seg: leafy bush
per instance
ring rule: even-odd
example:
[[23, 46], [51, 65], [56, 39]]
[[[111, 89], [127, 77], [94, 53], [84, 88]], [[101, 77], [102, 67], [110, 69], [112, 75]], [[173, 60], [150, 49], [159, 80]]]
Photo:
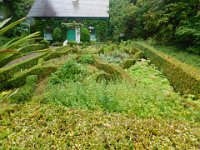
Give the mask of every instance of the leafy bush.
[[49, 48], [50, 44], [50, 42], [44, 39], [40, 41], [40, 44], [44, 44], [45, 46], [45, 48]]
[[81, 41], [84, 42], [90, 42], [90, 33], [88, 29], [83, 27], [82, 29], [81, 27]]
[[62, 39], [62, 32], [60, 28], [55, 28], [53, 32], [53, 40], [56, 42], [60, 42]]
[[56, 72], [52, 74], [50, 81], [51, 84], [61, 84], [65, 82], [71, 81], [75, 81], [73, 82], [83, 79], [86, 74], [87, 73], [85, 69], [81, 67], [81, 65], [76, 62], [77, 61], [71, 60], [69, 61], [68, 61]]
[[82, 63], [93, 64], [95, 60], [92, 54], [83, 54], [85, 55], [81, 55], [79, 59], [80, 62]]
[[26, 84], [17, 91], [18, 92], [12, 95], [11, 95], [10, 99], [11, 97], [11, 102], [18, 103], [23, 103], [30, 100], [36, 87], [37, 77], [37, 75], [32, 75], [28, 76], [26, 80]]
[[54, 42], [50, 45], [53, 46], [61, 46], [64, 45], [60, 42]]

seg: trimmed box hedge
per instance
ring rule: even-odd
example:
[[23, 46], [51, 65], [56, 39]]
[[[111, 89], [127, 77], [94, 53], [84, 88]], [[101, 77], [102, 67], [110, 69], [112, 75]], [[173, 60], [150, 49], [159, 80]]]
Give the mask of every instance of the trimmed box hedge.
[[0, 83], [2, 83], [13, 77], [13, 75], [17, 72], [21, 71], [22, 69], [24, 70], [29, 68], [35, 65], [37, 65], [38, 61], [38, 59], [43, 57], [48, 54], [46, 53], [44, 53], [40, 55], [31, 59], [29, 59], [25, 61], [21, 62], [6, 68], [0, 69]]
[[68, 54], [76, 52], [76, 50], [72, 49], [68, 49], [65, 51], [58, 51], [52, 52], [47, 55], [43, 58], [46, 62], [47, 61], [51, 59], [54, 59], [60, 57], [64, 55], [68, 55]]
[[20, 52], [25, 53], [33, 52], [34, 51], [41, 50], [47, 48], [46, 45], [42, 44], [32, 44], [20, 50]]
[[[16, 64], [6, 68], [0, 69], [0, 83], [6, 82], [8, 80], [13, 77], [13, 75], [17, 72], [21, 71], [22, 69], [24, 70], [34, 66], [38, 64], [38, 61], [41, 57], [45, 61], [56, 58], [63, 56], [61, 55], [66, 55], [77, 51], [74, 49], [68, 49], [65, 51], [55, 51], [50, 53], [48, 52], [42, 54], [38, 56]], [[1, 86], [0, 84], [0, 88], [1, 90]]]
[[2, 61], [1, 60], [0, 67], [6, 66], [5, 65], [14, 60], [23, 56], [27, 53], [34, 52], [32, 51], [42, 50], [46, 48], [47, 47], [43, 44], [32, 44], [28, 46], [23, 48], [24, 49], [21, 49], [19, 53], [14, 54], [8, 58]]
[[26, 80], [27, 76], [32, 75], [37, 75], [39, 80], [42, 79], [48, 75], [56, 71], [58, 67], [57, 66], [51, 67], [53, 66], [46, 66], [42, 67], [40, 66], [36, 66], [32, 68], [31, 68], [27, 70], [26, 70], [18, 75], [16, 75], [16, 76], [0, 85], [0, 91], [7, 89], [11, 89], [16, 88], [22, 86], [26, 83]]
[[145, 55], [150, 59], [152, 63], [156, 65], [166, 76], [176, 91], [178, 91], [182, 94], [189, 94], [200, 95], [200, 71], [194, 68], [193, 67], [183, 63], [157, 50], [156, 49], [141, 42], [134, 42], [136, 47], [137, 47], [141, 50], [144, 51]]
[[30, 100], [32, 98], [34, 90], [36, 89], [37, 83], [37, 75], [29, 75], [31, 76], [27, 76], [25, 85], [20, 88], [17, 92], [12, 95], [11, 96], [10, 98], [11, 102], [18, 103], [23, 103]]
[[94, 64], [94, 66], [100, 70], [102, 70], [109, 74], [113, 75], [112, 76], [114, 75], [114, 77], [119, 77], [119, 78], [124, 80], [127, 81], [132, 84], [133, 82], [131, 78], [126, 71], [125, 71], [120, 67], [109, 64], [97, 59], [97, 57]]

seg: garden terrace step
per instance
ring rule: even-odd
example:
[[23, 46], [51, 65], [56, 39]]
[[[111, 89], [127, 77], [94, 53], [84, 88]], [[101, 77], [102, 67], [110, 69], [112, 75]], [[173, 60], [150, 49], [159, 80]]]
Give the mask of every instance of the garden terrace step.
[[157, 50], [156, 49], [141, 42], [135, 42], [135, 46], [137, 47], [145, 53], [146, 57], [148, 57], [151, 61], [154, 64], [164, 73], [176, 91], [182, 92], [180, 93], [182, 94], [189, 94], [200, 95], [200, 71], [197, 69], [196, 69], [189, 65], [183, 63]]

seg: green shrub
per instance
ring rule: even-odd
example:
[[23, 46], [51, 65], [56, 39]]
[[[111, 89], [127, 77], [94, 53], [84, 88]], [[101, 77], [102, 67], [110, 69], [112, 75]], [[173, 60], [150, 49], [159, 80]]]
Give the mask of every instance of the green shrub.
[[79, 44], [75, 41], [68, 41], [68, 43], [67, 44], [71, 46], [75, 46]]
[[79, 59], [79, 62], [83, 63], [92, 64], [93, 64], [95, 60], [92, 54], [83, 54], [85, 55], [81, 55]]
[[146, 56], [158, 67], [159, 67], [166, 76], [171, 83], [175, 90], [180, 92], [183, 94], [192, 94], [199, 95], [200, 93], [200, 71], [196, 69], [191, 66], [184, 64], [177, 60], [176, 60], [169, 56], [157, 50], [152, 47], [145, 44], [144, 43], [136, 42], [135, 44], [139, 49], [143, 50]]
[[95, 64], [94, 64], [96, 68], [99, 68], [97, 69], [102, 70], [110, 74], [111, 74], [114, 79], [116, 78], [117, 79], [122, 79], [132, 84], [133, 82], [129, 75], [121, 68], [117, 66], [115, 66], [111, 64], [106, 63], [98, 60], [97, 58], [95, 61]]
[[50, 45], [52, 46], [60, 46], [64, 45], [60, 42], [55, 42]]
[[40, 44], [44, 44], [45, 46], [45, 48], [49, 48], [50, 44], [50, 41], [44, 40], [46, 39], [44, 39], [40, 41]]
[[53, 40], [56, 42], [60, 42], [62, 39], [62, 33], [61, 29], [57, 28], [55, 28], [53, 32]]
[[81, 41], [84, 42], [90, 42], [90, 33], [88, 29], [83, 27], [82, 29], [81, 27]]
[[136, 60], [134, 59], [126, 59], [119, 65], [124, 69], [125, 69], [129, 68], [136, 63]]
[[52, 74], [50, 81], [50, 83], [55, 84], [62, 83], [70, 81], [75, 81], [73, 82], [80, 80], [84, 78], [87, 73], [85, 69], [80, 66], [82, 65], [78, 64], [75, 60], [71, 60], [69, 61], [68, 61], [56, 72]]
[[26, 84], [17, 91], [18, 92], [12, 95], [11, 95], [10, 99], [11, 97], [11, 102], [18, 103], [23, 103], [30, 100], [32, 96], [35, 89], [36, 89], [37, 79], [37, 75], [31, 75], [27, 77], [26, 80]]
[[133, 55], [133, 57], [136, 61], [137, 60], [144, 58], [145, 58], [145, 54], [141, 51], [139, 51], [137, 52]]

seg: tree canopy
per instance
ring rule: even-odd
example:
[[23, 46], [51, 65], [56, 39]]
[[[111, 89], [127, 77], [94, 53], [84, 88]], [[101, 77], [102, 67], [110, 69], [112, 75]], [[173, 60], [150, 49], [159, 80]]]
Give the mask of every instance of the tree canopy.
[[110, 5], [110, 18], [111, 24], [114, 28], [114, 32], [118, 39], [120, 33], [124, 33], [127, 38], [141, 38], [145, 39], [152, 38], [158, 41], [165, 42], [175, 42], [187, 47], [191, 51], [198, 53], [200, 53], [200, 8], [200, 0], [176, 0], [178, 1], [170, 0], [136, 0], [132, 1], [126, 0], [120, 1], [122, 0], [111, 0]]

